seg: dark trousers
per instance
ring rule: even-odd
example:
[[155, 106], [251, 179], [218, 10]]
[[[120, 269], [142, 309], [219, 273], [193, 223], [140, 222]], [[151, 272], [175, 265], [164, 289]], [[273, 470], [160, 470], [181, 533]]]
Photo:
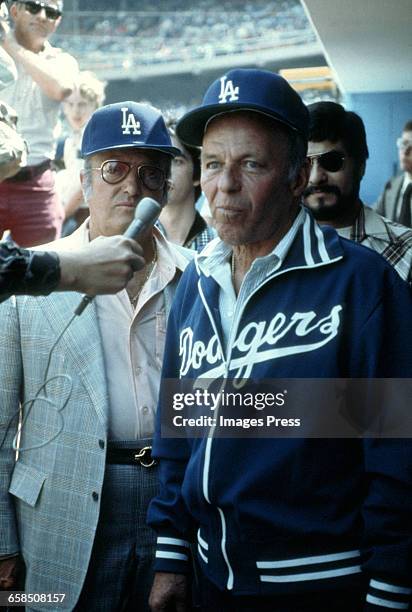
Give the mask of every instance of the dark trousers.
[[135, 612], [149, 612], [148, 599], [153, 579], [153, 565], [155, 550], [155, 533], [146, 523], [147, 507], [153, 496], [157, 494], [158, 487], [156, 467], [146, 468], [139, 465], [106, 465], [105, 478], [102, 493], [100, 515], [88, 571], [75, 612], [123, 612], [131, 610]]
[[201, 612], [208, 612], [362, 612], [365, 605], [365, 593], [351, 590], [343, 591], [335, 591], [297, 595], [261, 596], [236, 596], [227, 591], [221, 592], [216, 586], [202, 576], [200, 580], [201, 596]]

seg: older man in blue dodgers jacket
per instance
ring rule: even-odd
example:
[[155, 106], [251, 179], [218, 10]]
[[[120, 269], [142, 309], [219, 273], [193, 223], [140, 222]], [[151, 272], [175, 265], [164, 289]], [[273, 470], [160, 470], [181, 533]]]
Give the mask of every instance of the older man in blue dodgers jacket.
[[[332, 228], [318, 226], [299, 202], [308, 179], [307, 146], [308, 113], [300, 98], [282, 78], [268, 71], [235, 69], [211, 84], [200, 107], [188, 112], [178, 123], [179, 139], [191, 145], [202, 145], [202, 188], [210, 204], [219, 236], [184, 272], [171, 312], [162, 375], [164, 379], [233, 378], [370, 378], [411, 376], [411, 296], [408, 286], [378, 254], [339, 237]], [[156, 575], [150, 598], [152, 611], [184, 610], [190, 538], [197, 532], [203, 610], [278, 612], [407, 609], [411, 591], [412, 448], [410, 440], [389, 439], [227, 438], [210, 435], [190, 439], [161, 437], [160, 418], [153, 452], [160, 459], [161, 493], [150, 503], [149, 522], [158, 532]]]

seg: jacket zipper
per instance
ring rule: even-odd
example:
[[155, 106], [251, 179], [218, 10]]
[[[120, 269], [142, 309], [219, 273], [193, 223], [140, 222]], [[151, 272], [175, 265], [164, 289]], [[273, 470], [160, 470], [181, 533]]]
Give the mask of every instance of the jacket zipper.
[[[343, 257], [340, 256], [332, 260], [311, 265], [299, 266], [276, 272], [265, 279], [248, 297], [245, 301], [237, 317], [237, 321], [236, 332], [244, 311], [251, 298], [267, 283], [277, 277], [287, 272], [302, 269], [312, 268], [324, 266], [339, 260]], [[209, 474], [213, 436], [216, 425], [213, 425], [209, 431], [205, 446], [202, 485], [203, 494], [207, 503], [211, 505], [209, 493]], [[223, 510], [218, 506], [216, 506], [220, 517], [222, 530], [221, 545], [222, 554], [228, 570], [228, 577], [226, 587], [229, 591], [233, 589], [234, 577], [233, 569], [229, 560], [226, 548], [227, 534], [226, 520]], [[202, 301], [218, 341], [222, 356], [225, 356], [219, 334], [213, 317], [204, 295], [201, 285], [201, 278], [198, 279], [198, 290]], [[232, 350], [233, 340], [236, 336], [233, 329], [230, 335], [227, 353], [224, 363], [224, 373], [223, 380], [228, 378], [230, 359]], [[217, 421], [219, 405], [215, 411], [216, 421]]]

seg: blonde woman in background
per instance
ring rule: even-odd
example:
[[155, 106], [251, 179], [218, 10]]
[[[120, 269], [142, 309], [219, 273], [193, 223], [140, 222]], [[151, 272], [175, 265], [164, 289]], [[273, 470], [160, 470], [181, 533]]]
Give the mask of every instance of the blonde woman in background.
[[88, 120], [95, 110], [104, 103], [104, 91], [106, 83], [99, 80], [91, 71], [81, 71], [72, 94], [63, 103], [63, 110], [71, 132], [67, 137], [64, 144], [63, 160], [65, 168], [57, 173], [57, 184], [59, 192], [65, 211], [66, 219], [63, 230], [63, 235], [68, 235], [81, 224], [88, 215], [88, 209], [83, 200], [80, 182], [80, 171], [83, 166], [83, 161], [80, 156], [80, 147], [84, 128]]

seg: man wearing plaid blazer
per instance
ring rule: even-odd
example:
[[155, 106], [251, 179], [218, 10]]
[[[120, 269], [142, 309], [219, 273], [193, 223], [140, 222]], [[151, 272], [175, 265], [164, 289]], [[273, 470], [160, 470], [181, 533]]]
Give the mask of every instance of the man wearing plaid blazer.
[[[3, 348], [0, 367], [0, 588], [16, 587], [17, 566], [21, 558], [25, 567], [25, 592], [51, 594], [27, 605], [30, 610], [92, 610], [112, 612], [133, 604], [135, 610], [147, 610], [148, 591], [151, 583], [155, 536], [146, 524], [146, 508], [157, 489], [157, 468], [149, 453], [163, 352], [166, 319], [176, 285], [191, 253], [167, 242], [159, 232], [150, 227], [138, 236], [147, 266], [134, 274], [126, 288], [113, 296], [98, 296], [80, 316], [73, 316], [81, 296], [77, 293], [54, 294], [44, 297], [17, 296], [2, 304], [0, 315], [0, 343]], [[81, 178], [91, 217], [73, 235], [52, 244], [56, 252], [68, 252], [102, 235], [120, 234], [132, 223], [138, 201], [149, 196], [164, 205], [167, 194], [167, 180], [172, 157], [180, 152], [172, 144], [160, 112], [148, 105], [126, 102], [105, 106], [95, 112], [84, 131], [82, 151], [86, 163]]]

